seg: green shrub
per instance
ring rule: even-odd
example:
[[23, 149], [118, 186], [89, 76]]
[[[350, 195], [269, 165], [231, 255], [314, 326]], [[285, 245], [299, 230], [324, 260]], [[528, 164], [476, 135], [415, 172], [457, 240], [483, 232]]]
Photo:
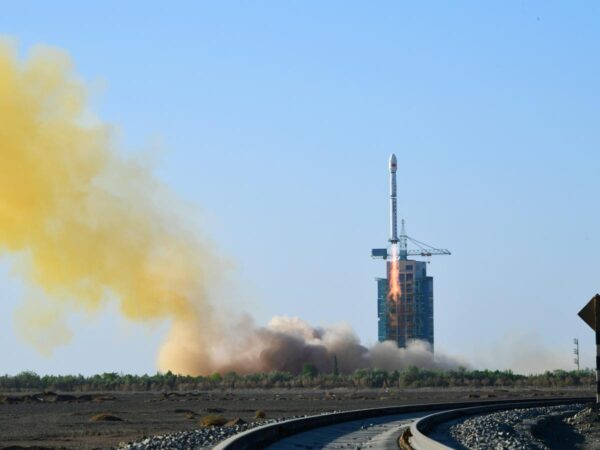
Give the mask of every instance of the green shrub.
[[318, 370], [314, 365], [309, 363], [305, 363], [302, 368], [302, 375], [309, 378], [313, 378], [317, 376], [319, 372], [318, 371]]

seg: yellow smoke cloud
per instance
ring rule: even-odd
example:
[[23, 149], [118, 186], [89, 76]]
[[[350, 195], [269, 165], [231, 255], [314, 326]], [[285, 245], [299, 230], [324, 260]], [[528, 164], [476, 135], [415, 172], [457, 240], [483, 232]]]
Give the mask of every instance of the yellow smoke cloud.
[[210, 310], [205, 299], [206, 278], [213, 275], [214, 259], [203, 245], [164, 210], [163, 189], [142, 164], [124, 160], [111, 150], [111, 129], [97, 120], [91, 120], [86, 109], [87, 93], [84, 85], [75, 78], [70, 60], [64, 53], [47, 48], [35, 48], [24, 62], [18, 60], [14, 47], [0, 42], [0, 252], [18, 253], [21, 258], [20, 272], [30, 282], [41, 289], [45, 297], [54, 301], [54, 306], [43, 307], [30, 299], [16, 316], [18, 327], [36, 347], [47, 353], [53, 344], [63, 343], [70, 338], [62, 323], [61, 311], [66, 308], [95, 309], [108, 299], [116, 299], [124, 316], [131, 319], [186, 318], [194, 317], [205, 326], [209, 325]]
[[78, 310], [95, 311], [107, 301], [117, 301], [124, 317], [134, 320], [170, 319], [172, 326], [158, 353], [158, 368], [178, 373], [199, 374], [235, 370], [241, 373], [276, 370], [299, 371], [305, 361], [315, 364], [323, 371], [329, 370], [334, 354], [339, 359], [341, 371], [370, 366], [398, 368], [411, 363], [433, 366], [437, 364], [428, 348], [417, 345], [405, 350], [388, 343], [365, 349], [351, 330], [343, 328], [316, 329], [298, 319], [276, 318], [266, 327], [256, 327], [249, 316], [224, 316], [222, 301], [212, 303], [219, 306], [218, 312], [209, 302], [222, 270], [222, 264], [199, 238], [176, 219], [170, 206], [174, 200], [142, 163], [123, 159], [112, 149], [110, 128], [91, 117], [86, 108], [86, 88], [74, 76], [70, 60], [65, 54], [48, 48], [36, 48], [24, 62], [19, 61], [11, 45], [0, 43], [0, 252], [18, 255], [18, 271], [36, 290], [27, 296], [14, 318], [18, 333], [43, 353], [49, 354], [55, 346], [66, 343], [71, 337], [66, 320], [69, 312]]

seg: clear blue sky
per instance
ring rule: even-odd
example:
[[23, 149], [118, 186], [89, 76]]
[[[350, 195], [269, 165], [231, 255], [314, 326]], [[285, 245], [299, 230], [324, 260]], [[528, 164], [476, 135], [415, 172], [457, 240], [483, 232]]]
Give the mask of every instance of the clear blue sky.
[[[435, 331], [438, 348], [470, 358], [496, 352], [489, 365], [507, 364], [514, 349], [522, 349], [525, 342], [555, 352], [559, 361], [570, 361], [573, 336], [581, 337], [584, 365], [592, 366], [593, 335], [575, 314], [600, 287], [598, 177], [600, 162], [599, 28], [600, 6], [595, 2], [351, 2], [347, 1], [169, 2], [58, 2], [4, 1], [0, 18], [0, 34], [16, 38], [23, 52], [38, 43], [59, 47], [71, 54], [79, 74], [95, 88], [93, 107], [99, 117], [117, 126], [125, 153], [159, 145], [163, 150], [156, 172], [174, 191], [203, 210], [206, 230], [222, 254], [235, 260], [241, 285], [253, 304], [252, 312], [260, 324], [279, 314], [297, 315], [317, 325], [348, 321], [366, 343], [376, 341], [376, 276], [384, 275], [383, 263], [370, 260], [370, 248], [384, 246], [387, 238], [387, 157], [393, 151], [399, 158], [399, 211], [406, 218], [409, 236], [452, 250], [453, 256], [434, 258], [429, 268], [435, 284]], [[16, 338], [11, 319], [23, 286], [10, 270], [10, 257], [0, 259], [0, 347], [4, 356], [0, 374], [30, 369], [43, 373], [116, 371], [154, 372], [156, 348], [167, 328], [126, 325], [111, 309], [98, 318], [71, 317], [75, 340], [46, 360]]]

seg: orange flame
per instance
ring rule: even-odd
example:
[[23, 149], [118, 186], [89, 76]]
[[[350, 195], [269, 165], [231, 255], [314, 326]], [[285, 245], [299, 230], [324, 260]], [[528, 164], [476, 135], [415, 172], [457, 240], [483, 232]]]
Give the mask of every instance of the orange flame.
[[389, 285], [388, 298], [395, 301], [399, 300], [401, 293], [400, 285], [399, 280], [399, 266], [398, 251], [397, 244], [392, 244], [391, 248], [391, 252], [390, 267], [388, 278]]

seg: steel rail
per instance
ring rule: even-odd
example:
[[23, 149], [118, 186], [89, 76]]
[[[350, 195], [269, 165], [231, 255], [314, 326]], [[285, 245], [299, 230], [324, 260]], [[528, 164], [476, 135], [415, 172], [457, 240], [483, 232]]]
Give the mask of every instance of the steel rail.
[[[387, 416], [394, 420], [399, 419], [391, 417], [415, 413], [417, 421], [409, 427], [412, 433], [411, 444], [415, 450], [444, 449], [448, 448], [428, 438], [425, 434], [434, 426], [452, 418], [444, 419], [444, 414], [454, 414], [453, 418], [458, 417], [460, 410], [471, 410], [473, 414], [477, 414], [476, 408], [497, 408], [490, 410], [512, 409], [522, 407], [530, 407], [586, 402], [591, 401], [591, 397], [570, 397], [564, 398], [502, 400], [419, 404], [389, 407], [363, 409], [334, 413], [330, 413], [289, 420], [257, 427], [235, 435], [215, 446], [213, 450], [244, 450], [263, 449], [270, 445], [287, 438], [307, 431], [360, 420], [379, 418]], [[431, 414], [421, 418], [424, 414], [435, 410], [438, 414]]]

